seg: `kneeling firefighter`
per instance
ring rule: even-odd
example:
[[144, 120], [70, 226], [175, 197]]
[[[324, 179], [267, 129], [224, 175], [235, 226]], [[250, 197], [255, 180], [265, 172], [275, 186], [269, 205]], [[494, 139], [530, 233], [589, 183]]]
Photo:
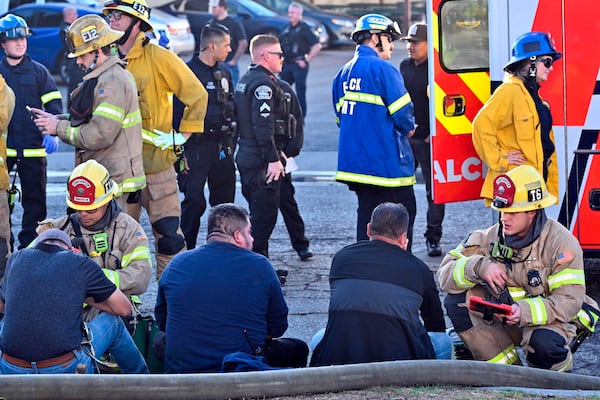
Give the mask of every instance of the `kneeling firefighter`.
[[[586, 295], [582, 250], [576, 238], [561, 224], [545, 215], [544, 208], [556, 203], [556, 197], [549, 193], [543, 178], [534, 167], [523, 165], [495, 178], [492, 208], [500, 212], [500, 222], [486, 229], [474, 231], [460, 245], [445, 256], [437, 273], [441, 289], [447, 292], [445, 306], [456, 331], [475, 359], [497, 363], [522, 365], [516, 346], [522, 346], [529, 367], [569, 372], [573, 363], [572, 354], [584, 338], [591, 334], [600, 315], [597, 303]], [[472, 310], [467, 306], [473, 296], [479, 296], [491, 302], [509, 304], [507, 315]]]

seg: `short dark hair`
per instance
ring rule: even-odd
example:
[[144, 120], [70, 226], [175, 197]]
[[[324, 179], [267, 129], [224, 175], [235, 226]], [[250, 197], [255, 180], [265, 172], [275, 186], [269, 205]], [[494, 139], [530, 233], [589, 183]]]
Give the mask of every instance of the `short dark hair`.
[[242, 231], [249, 223], [249, 213], [245, 208], [231, 203], [225, 203], [212, 207], [209, 211], [207, 225], [207, 239], [211, 239], [211, 235], [223, 235], [232, 237], [236, 231]]
[[393, 239], [396, 239], [407, 232], [409, 217], [408, 212], [404, 205], [400, 203], [385, 202], [377, 206], [372, 213], [370, 223], [370, 236], [381, 236]]
[[217, 23], [209, 23], [203, 26], [201, 33], [200, 44], [201, 51], [207, 48], [209, 44], [219, 39], [223, 39], [225, 36], [230, 34], [229, 29], [225, 26], [221, 24]]

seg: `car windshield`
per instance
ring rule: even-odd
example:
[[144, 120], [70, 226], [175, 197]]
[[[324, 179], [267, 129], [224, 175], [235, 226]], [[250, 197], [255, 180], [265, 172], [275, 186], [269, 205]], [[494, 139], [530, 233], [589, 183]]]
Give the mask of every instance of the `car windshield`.
[[[240, 8], [237, 12], [246, 12], [256, 16], [268, 16], [270, 17], [279, 15], [276, 12], [271, 10], [260, 4], [253, 1], [238, 0]], [[246, 10], [242, 9], [245, 8]]]

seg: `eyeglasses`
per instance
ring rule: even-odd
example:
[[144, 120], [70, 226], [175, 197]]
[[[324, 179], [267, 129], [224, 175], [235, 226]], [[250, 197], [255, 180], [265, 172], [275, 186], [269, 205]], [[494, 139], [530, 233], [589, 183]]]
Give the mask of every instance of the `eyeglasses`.
[[113, 11], [108, 14], [107, 13], [107, 18], [109, 19], [113, 18], [116, 21], [120, 20], [123, 14], [123, 12], [121, 11]]
[[539, 60], [545, 67], [549, 69], [550, 68], [552, 67], [554, 61], [553, 58], [550, 57], [546, 57]]
[[284, 58], [284, 53], [282, 52], [278, 52], [270, 51], [266, 53], [271, 54], [279, 56], [280, 59]]

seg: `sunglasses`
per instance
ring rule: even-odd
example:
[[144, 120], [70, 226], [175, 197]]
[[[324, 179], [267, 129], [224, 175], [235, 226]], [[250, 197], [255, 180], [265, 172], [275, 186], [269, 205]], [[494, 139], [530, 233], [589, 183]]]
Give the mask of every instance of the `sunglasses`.
[[96, 209], [88, 210], [76, 210], [77, 213], [80, 213], [93, 214], [97, 213], [98, 209], [97, 207]]
[[280, 59], [284, 58], [284, 54], [285, 53], [281, 52], [270, 51], [266, 53], [271, 54], [279, 56]]
[[545, 67], [549, 69], [551, 67], [552, 67], [554, 61], [553, 58], [547, 57], [539, 60]]
[[123, 12], [119, 11], [113, 11], [109, 13], [108, 13], [106, 17], [109, 19], [113, 18], [116, 21], [120, 20], [123, 14]]

